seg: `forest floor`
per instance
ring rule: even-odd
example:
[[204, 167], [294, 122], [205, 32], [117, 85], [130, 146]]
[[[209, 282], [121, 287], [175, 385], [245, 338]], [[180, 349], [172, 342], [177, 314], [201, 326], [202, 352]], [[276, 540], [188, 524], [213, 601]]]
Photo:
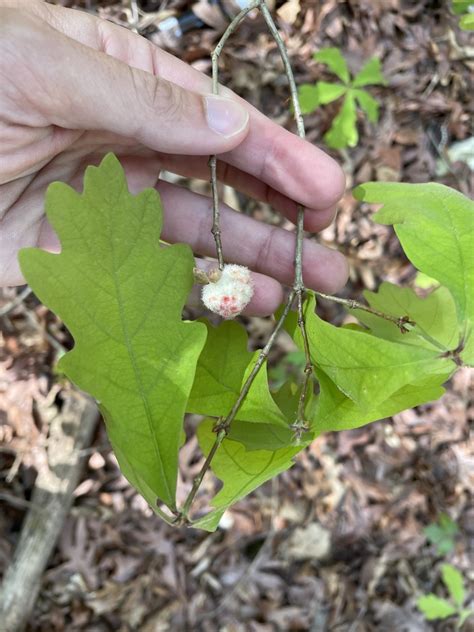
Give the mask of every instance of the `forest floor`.
[[[458, 371], [440, 400], [356, 430], [324, 435], [297, 458], [297, 465], [229, 510], [216, 533], [170, 528], [157, 517], [120, 474], [102, 425], [96, 431], [72, 508], [47, 569], [28, 631], [185, 631], [262, 632], [296, 630], [343, 632], [455, 630], [454, 622], [426, 623], [415, 604], [421, 593], [445, 594], [440, 579], [440, 565], [447, 560], [460, 570], [468, 583], [474, 579], [474, 506], [472, 502], [474, 454], [468, 437], [472, 412], [473, 372], [464, 368]], [[349, 189], [340, 204], [336, 222], [315, 239], [343, 251], [351, 263], [351, 277], [343, 295], [360, 298], [363, 288], [375, 289], [382, 280], [412, 285], [415, 271], [404, 257], [391, 228], [372, 223], [371, 209], [355, 201], [349, 192], [356, 184], [374, 179], [410, 182], [438, 181], [470, 194], [469, 168], [449, 152], [471, 134], [473, 49], [445, 2], [386, 0], [377, 1], [291, 0], [279, 7], [279, 22], [299, 84], [330, 77], [311, 57], [320, 47], [339, 46], [353, 71], [372, 55], [380, 56], [388, 85], [369, 90], [381, 101], [381, 119], [375, 126], [360, 117], [358, 147], [332, 154], [344, 165]], [[12, 558], [38, 470], [44, 462], [49, 420], [61, 403], [62, 382], [53, 371], [59, 347], [72, 345], [69, 335], [56, 318], [31, 295], [0, 320], [0, 575]], [[231, 40], [223, 57], [222, 81], [282, 125], [294, 129], [288, 109], [288, 90], [276, 48], [260, 19], [249, 19]], [[148, 0], [140, 3], [139, 31], [205, 73], [210, 71], [209, 53], [226, 23], [219, 8], [203, 0], [195, 4], [177, 0], [159, 3]], [[170, 12], [182, 15], [192, 8], [206, 24], [173, 41], [164, 39], [155, 26]], [[57, 3], [86, 9], [132, 28], [133, 15], [126, 2], [83, 0]], [[458, 525], [451, 550], [442, 556], [423, 531], [445, 513]], [[324, 148], [322, 139], [338, 106], [332, 103], [305, 117], [308, 139]], [[268, 208], [226, 190], [226, 200], [239, 210], [266, 221], [286, 224]], [[191, 438], [182, 451], [182, 483], [189, 486], [201, 463], [197, 443]], [[270, 327], [267, 319], [244, 319], [254, 346], [260, 346]], [[284, 340], [272, 358], [274, 379], [292, 368], [282, 362]], [[326, 319], [340, 323], [346, 315], [330, 303], [324, 307]], [[10, 289], [0, 293], [0, 310], [22, 290]], [[472, 617], [463, 629], [474, 630]], [[202, 182], [188, 185], [203, 189]]]

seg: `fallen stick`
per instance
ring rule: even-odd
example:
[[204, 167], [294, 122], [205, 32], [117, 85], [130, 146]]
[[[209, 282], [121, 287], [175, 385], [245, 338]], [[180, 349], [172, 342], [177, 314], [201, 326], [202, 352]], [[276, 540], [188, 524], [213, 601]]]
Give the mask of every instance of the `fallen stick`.
[[83, 459], [81, 451], [89, 445], [99, 416], [96, 405], [84, 395], [72, 390], [67, 392], [63, 409], [50, 423], [50, 429], [48, 445], [48, 462], [38, 474], [31, 500], [31, 506], [25, 518], [19, 540], [11, 563], [6, 572], [0, 592], [0, 632], [20, 632], [25, 628], [32, 613], [41, 584], [41, 578], [61, 530], [71, 505], [73, 492], [78, 483]]

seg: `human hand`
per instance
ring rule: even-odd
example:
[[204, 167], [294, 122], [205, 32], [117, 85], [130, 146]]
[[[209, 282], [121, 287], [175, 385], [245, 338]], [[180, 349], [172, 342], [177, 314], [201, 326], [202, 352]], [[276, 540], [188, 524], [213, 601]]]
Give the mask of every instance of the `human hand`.
[[[24, 246], [37, 246], [57, 252], [60, 244], [44, 216], [44, 191], [51, 181], [61, 180], [80, 190], [85, 166], [99, 163], [104, 154], [113, 150], [123, 164], [132, 193], [153, 185], [160, 193], [164, 207], [163, 239], [168, 242], [188, 242], [197, 255], [215, 255], [214, 241], [211, 234], [212, 215], [210, 199], [158, 179], [162, 168], [188, 177], [208, 179], [208, 155], [219, 154], [218, 179], [255, 198], [267, 202], [294, 222], [298, 202], [308, 207], [304, 227], [314, 233], [328, 225], [334, 217], [334, 205], [343, 192], [344, 180], [340, 167], [323, 152], [275, 124], [229, 90], [222, 87], [219, 98], [211, 95], [211, 80], [143, 38], [113, 24], [78, 11], [50, 5], [37, 0], [0, 0], [0, 286], [24, 283], [17, 261], [17, 251]], [[225, 260], [248, 266], [254, 273], [255, 294], [245, 313], [262, 315], [273, 312], [282, 301], [282, 284], [292, 284], [293, 274], [294, 233], [261, 223], [223, 206], [220, 219]], [[305, 239], [303, 250], [303, 274], [306, 287], [327, 292], [337, 291], [347, 280], [347, 263], [342, 255]]]

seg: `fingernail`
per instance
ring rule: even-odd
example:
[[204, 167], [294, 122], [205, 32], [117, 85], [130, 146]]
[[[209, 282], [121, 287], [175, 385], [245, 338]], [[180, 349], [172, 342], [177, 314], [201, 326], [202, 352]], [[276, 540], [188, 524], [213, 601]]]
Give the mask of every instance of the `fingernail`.
[[249, 118], [248, 112], [240, 105], [231, 99], [215, 96], [206, 96], [204, 100], [206, 108], [206, 115], [209, 128], [214, 132], [225, 137], [229, 137], [238, 134], [247, 126]]

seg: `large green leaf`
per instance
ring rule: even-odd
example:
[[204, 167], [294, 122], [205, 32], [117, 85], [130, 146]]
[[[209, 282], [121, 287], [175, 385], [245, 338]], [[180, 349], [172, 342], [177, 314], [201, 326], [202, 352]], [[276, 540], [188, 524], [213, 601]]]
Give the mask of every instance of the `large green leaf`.
[[342, 106], [339, 112], [333, 120], [331, 127], [324, 137], [325, 141], [329, 147], [336, 149], [341, 149], [347, 147], [355, 147], [358, 141], [357, 122], [357, 113], [356, 109], [355, 98], [351, 91], [347, 93]]
[[[311, 292], [304, 306], [311, 357], [315, 366], [323, 371], [347, 397], [353, 400], [364, 411], [368, 413], [404, 387], [431, 375], [447, 375], [455, 369], [454, 363], [446, 358], [441, 358], [438, 349], [429, 349], [385, 340], [361, 331], [333, 326], [319, 318], [315, 312], [316, 300]], [[295, 341], [302, 347], [301, 335], [298, 328], [293, 333]]]
[[447, 288], [440, 286], [425, 298], [421, 298], [411, 289], [383, 282], [377, 292], [365, 291], [364, 296], [371, 307], [389, 315], [397, 317], [408, 316], [415, 325], [408, 332], [404, 333], [394, 324], [375, 315], [361, 310], [355, 310], [351, 312], [375, 334], [382, 338], [407, 344], [413, 344], [430, 348], [437, 348], [443, 351], [453, 350], [458, 346], [460, 337], [456, 314], [456, 307], [452, 296]]
[[348, 83], [350, 78], [349, 72], [346, 61], [340, 50], [337, 48], [334, 47], [321, 50], [315, 53], [312, 57], [317, 61], [326, 64], [332, 72], [338, 76], [343, 82]]
[[[223, 487], [212, 501], [213, 511], [194, 523], [193, 526], [202, 528], [209, 531], [214, 531], [217, 527], [221, 517], [227, 508], [267, 481], [293, 465], [293, 457], [302, 450], [304, 446], [282, 448], [274, 451], [264, 450], [246, 451], [244, 446], [236, 441], [225, 439], [213, 458], [211, 467], [214, 473], [223, 483]], [[203, 453], [207, 456], [215, 440], [215, 435], [212, 431], [212, 420], [206, 420], [198, 427], [198, 440]]]
[[234, 420], [231, 425], [230, 431], [228, 435], [228, 439], [241, 443], [247, 451], [258, 450], [274, 450], [295, 445], [294, 438], [294, 433], [289, 426], [285, 428], [271, 424], [255, 424], [248, 422], [238, 420]]
[[98, 400], [105, 415], [109, 436], [124, 472], [151, 503], [158, 499], [174, 507], [179, 443], [185, 406], [192, 386], [197, 360], [207, 338], [204, 324], [183, 322], [181, 316], [182, 309], [193, 282], [193, 257], [190, 248], [182, 244], [163, 249], [159, 243], [162, 215], [159, 195], [150, 188], [135, 196], [130, 195], [122, 168], [114, 155], [108, 155], [98, 167], [89, 167], [86, 171], [82, 196], [63, 183], [54, 183], [48, 189], [46, 201], [47, 217], [61, 240], [62, 251], [58, 256], [36, 249], [25, 249], [20, 254], [20, 263], [26, 279], [40, 299], [62, 318], [74, 338], [75, 347], [61, 359], [59, 368], [81, 388], [89, 392]]
[[451, 291], [457, 306], [458, 320], [463, 332], [466, 346], [463, 357], [466, 362], [474, 362], [474, 343], [472, 337], [472, 331], [474, 323], [474, 203], [460, 193], [448, 187], [438, 184], [366, 183], [356, 188], [354, 194], [356, 198], [367, 202], [384, 204], [383, 208], [374, 216], [377, 222], [384, 224], [393, 224], [405, 252], [411, 261], [418, 269], [447, 287]]
[[[234, 404], [241, 391], [243, 385], [258, 358], [259, 351], [252, 353], [247, 350], [248, 338], [245, 329], [238, 322], [224, 321], [217, 328], [207, 323], [208, 334], [206, 343], [198, 363], [193, 386], [187, 406], [187, 412], [219, 417], [227, 415]], [[238, 418], [243, 421], [274, 424], [287, 428], [288, 424], [285, 416], [280, 410], [270, 394], [265, 364], [259, 371], [238, 413]]]
[[450, 374], [432, 375], [403, 387], [378, 404], [367, 408], [363, 408], [339, 390], [332, 380], [322, 371], [318, 369], [317, 374], [320, 385], [320, 393], [317, 399], [316, 409], [311, 419], [311, 430], [319, 434], [324, 432], [337, 431], [356, 428], [377, 420], [389, 417], [401, 411], [439, 398], [445, 392], [441, 385], [448, 378]]

